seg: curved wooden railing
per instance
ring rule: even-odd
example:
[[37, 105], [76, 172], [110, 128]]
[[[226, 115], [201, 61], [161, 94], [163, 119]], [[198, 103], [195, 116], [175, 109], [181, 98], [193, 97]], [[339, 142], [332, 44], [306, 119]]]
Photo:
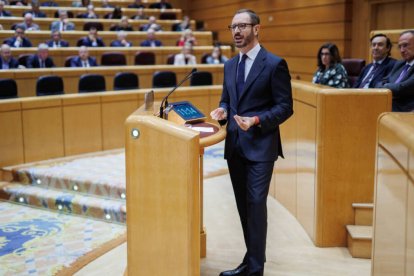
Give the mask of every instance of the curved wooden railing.
[[374, 204], [374, 226], [372, 270], [372, 275], [414, 275], [414, 256], [413, 252], [414, 244], [414, 113], [385, 113], [379, 118], [377, 139], [378, 143], [377, 158], [376, 182]]

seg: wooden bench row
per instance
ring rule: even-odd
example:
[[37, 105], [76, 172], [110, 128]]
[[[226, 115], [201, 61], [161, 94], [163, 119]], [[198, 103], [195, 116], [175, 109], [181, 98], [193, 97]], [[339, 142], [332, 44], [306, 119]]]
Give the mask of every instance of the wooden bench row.
[[[68, 5], [64, 5], [59, 3], [60, 7], [40, 7], [40, 10], [45, 13], [47, 17], [55, 17], [55, 13], [60, 9], [64, 9], [71, 12], [76, 16], [77, 14], [84, 13], [86, 9], [85, 7], [72, 7], [71, 3]], [[11, 12], [13, 16], [21, 16], [25, 11], [30, 10], [30, 6], [10, 6], [6, 5], [4, 10]], [[101, 1], [97, 2], [93, 1], [93, 5], [95, 6], [95, 13], [101, 17], [101, 18], [105, 15], [113, 11], [113, 8], [101, 8], [100, 5]], [[156, 16], [158, 19], [163, 12], [158, 9], [143, 9], [145, 15], [150, 16]], [[122, 9], [124, 15], [130, 17], [137, 14], [137, 9], [127, 8], [128, 5], [124, 5]], [[166, 11], [166, 12], [175, 14], [177, 19], [182, 18], [182, 9], [171, 9]], [[117, 4], [111, 4], [115, 6]], [[128, 3], [129, 5], [132, 1]]]
[[[75, 30], [82, 31], [84, 30], [84, 26], [87, 22], [91, 22], [102, 23], [104, 31], [110, 31], [110, 28], [120, 22], [120, 19], [91, 19], [77, 18], [73, 18], [69, 21], [75, 24]], [[13, 26], [14, 26], [23, 22], [23, 17], [4, 17], [0, 19], [0, 23], [3, 27], [4, 30], [12, 30]], [[32, 21], [39, 26], [40, 30], [45, 31], [50, 30], [51, 23], [59, 19], [56, 18], [36, 18]], [[158, 20], [157, 23], [161, 26], [163, 31], [172, 31], [173, 25], [181, 22], [181, 20]], [[133, 28], [134, 31], [139, 31], [141, 26], [148, 23], [148, 20], [130, 20], [130, 24]], [[193, 30], [195, 26], [195, 21], [192, 21], [191, 24]]]
[[[57, 75], [63, 78], [65, 93], [78, 93], [78, 84], [80, 76], [84, 74], [99, 74], [105, 76], [106, 90], [113, 90], [113, 80], [115, 75], [119, 72], [133, 72], [139, 76], [139, 88], [152, 88], [152, 82], [153, 74], [158, 71], [172, 71], [176, 73], [177, 81], [183, 79], [194, 67], [201, 71], [207, 71], [212, 73], [213, 77], [213, 83], [218, 85], [223, 83], [223, 65], [204, 65], [188, 66], [157, 65], [153, 66], [105, 66], [85, 68], [56, 68], [34, 69], [25, 69], [3, 70], [0, 73], [0, 78], [10, 78], [15, 80], [17, 84], [19, 97], [25, 97], [36, 96], [36, 84], [38, 77], [46, 75]], [[190, 82], [186, 81], [183, 85], [188, 86]]]
[[[126, 7], [134, 2], [134, 0], [110, 0], [109, 3], [114, 6]], [[55, 0], [56, 3], [60, 6], [72, 6], [75, 1], [76, 3], [76, 0]], [[101, 7], [102, 5], [102, 1], [100, 0], [91, 0], [90, 3], [97, 7]], [[160, 2], [157, 0], [144, 0], [146, 1], [142, 1], [144, 6], [148, 7], [151, 3]], [[165, 11], [169, 11], [171, 9], [169, 9]]]
[[[164, 46], [176, 46], [177, 42], [181, 36], [181, 32], [176, 32], [166, 31], [164, 32], [158, 32], [156, 35], [157, 39], [162, 41]], [[33, 46], [37, 46], [39, 43], [43, 43], [51, 38], [50, 31], [26, 31], [26, 37], [32, 42]], [[70, 46], [76, 46], [78, 40], [82, 37], [86, 36], [89, 33], [86, 31], [66, 31], [62, 33], [62, 38], [67, 41], [68, 41]], [[193, 32], [193, 33], [197, 40], [198, 45], [212, 45], [212, 33], [207, 31], [201, 32]], [[128, 32], [128, 36], [127, 39], [132, 42], [133, 46], [137, 46], [144, 40], [147, 38], [146, 32], [141, 32], [135, 31], [133, 32]], [[109, 46], [112, 41], [116, 39], [116, 33], [108, 31], [99, 32], [99, 36], [103, 39], [104, 43]], [[0, 31], [0, 41], [2, 42], [10, 37], [14, 36], [14, 31]]]
[[[110, 52], [119, 52], [124, 54], [128, 65], [135, 65], [135, 56], [137, 52], [151, 52], [155, 54], [156, 64], [159, 65], [166, 64], [168, 58], [171, 54], [175, 54], [181, 52], [181, 47], [176, 47], [169, 46], [165, 47], [127, 47], [129, 48], [121, 47], [89, 47], [89, 55], [97, 59], [98, 64], [101, 64], [102, 54]], [[70, 47], [66, 48], [49, 48], [49, 56], [53, 58], [55, 65], [59, 67], [63, 67], [67, 57], [78, 55], [79, 47]], [[195, 46], [193, 52], [197, 59], [197, 63], [202, 63], [202, 58], [204, 54], [212, 52], [214, 46]], [[12, 54], [16, 59], [21, 55], [35, 54], [37, 52], [37, 48], [33, 47], [34, 48], [12, 48]], [[228, 46], [222, 46], [222, 54], [230, 58], [231, 54], [231, 48]]]

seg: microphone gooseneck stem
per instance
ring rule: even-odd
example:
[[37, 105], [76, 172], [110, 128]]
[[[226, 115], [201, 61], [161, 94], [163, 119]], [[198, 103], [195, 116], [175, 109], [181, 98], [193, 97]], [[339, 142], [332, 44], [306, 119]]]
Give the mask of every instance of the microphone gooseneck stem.
[[179, 87], [187, 80], [191, 78], [194, 73], [198, 71], [197, 70], [196, 68], [193, 68], [191, 72], [185, 76], [185, 78], [180, 81], [180, 83], [173, 87], [173, 88], [163, 99], [161, 103], [159, 116], [160, 118], [164, 118], [164, 113], [163, 115], [164, 109], [166, 109], [168, 106], [168, 97]]

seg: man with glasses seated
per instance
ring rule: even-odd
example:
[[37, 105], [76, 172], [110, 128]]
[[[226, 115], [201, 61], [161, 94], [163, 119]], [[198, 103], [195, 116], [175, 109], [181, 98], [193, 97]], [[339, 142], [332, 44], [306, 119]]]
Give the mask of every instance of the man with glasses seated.
[[79, 49], [79, 53], [78, 57], [76, 57], [72, 58], [70, 65], [70, 67], [92, 67], [97, 66], [97, 63], [95, 58], [89, 56], [88, 48], [85, 46], [81, 46]]
[[52, 58], [48, 56], [50, 55], [49, 54], [48, 50], [49, 48], [46, 43], [41, 43], [40, 45], [39, 43], [37, 54], [31, 55], [27, 60], [26, 68], [50, 68], [55, 67], [55, 65]]
[[30, 40], [25, 37], [25, 29], [23, 26], [19, 25], [15, 28], [15, 32], [14, 37], [12, 37], [6, 40], [5, 43], [6, 44], [7, 44], [11, 47], [17, 48], [26, 47], [32, 47], [32, 44]]

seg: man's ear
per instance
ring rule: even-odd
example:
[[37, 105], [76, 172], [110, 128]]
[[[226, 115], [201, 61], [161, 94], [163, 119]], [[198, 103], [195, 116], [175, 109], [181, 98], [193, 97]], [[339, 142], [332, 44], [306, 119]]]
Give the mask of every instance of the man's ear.
[[254, 35], [257, 36], [258, 36], [258, 33], [260, 29], [260, 24], [256, 24], [258, 25], [253, 26], [254, 31]]

